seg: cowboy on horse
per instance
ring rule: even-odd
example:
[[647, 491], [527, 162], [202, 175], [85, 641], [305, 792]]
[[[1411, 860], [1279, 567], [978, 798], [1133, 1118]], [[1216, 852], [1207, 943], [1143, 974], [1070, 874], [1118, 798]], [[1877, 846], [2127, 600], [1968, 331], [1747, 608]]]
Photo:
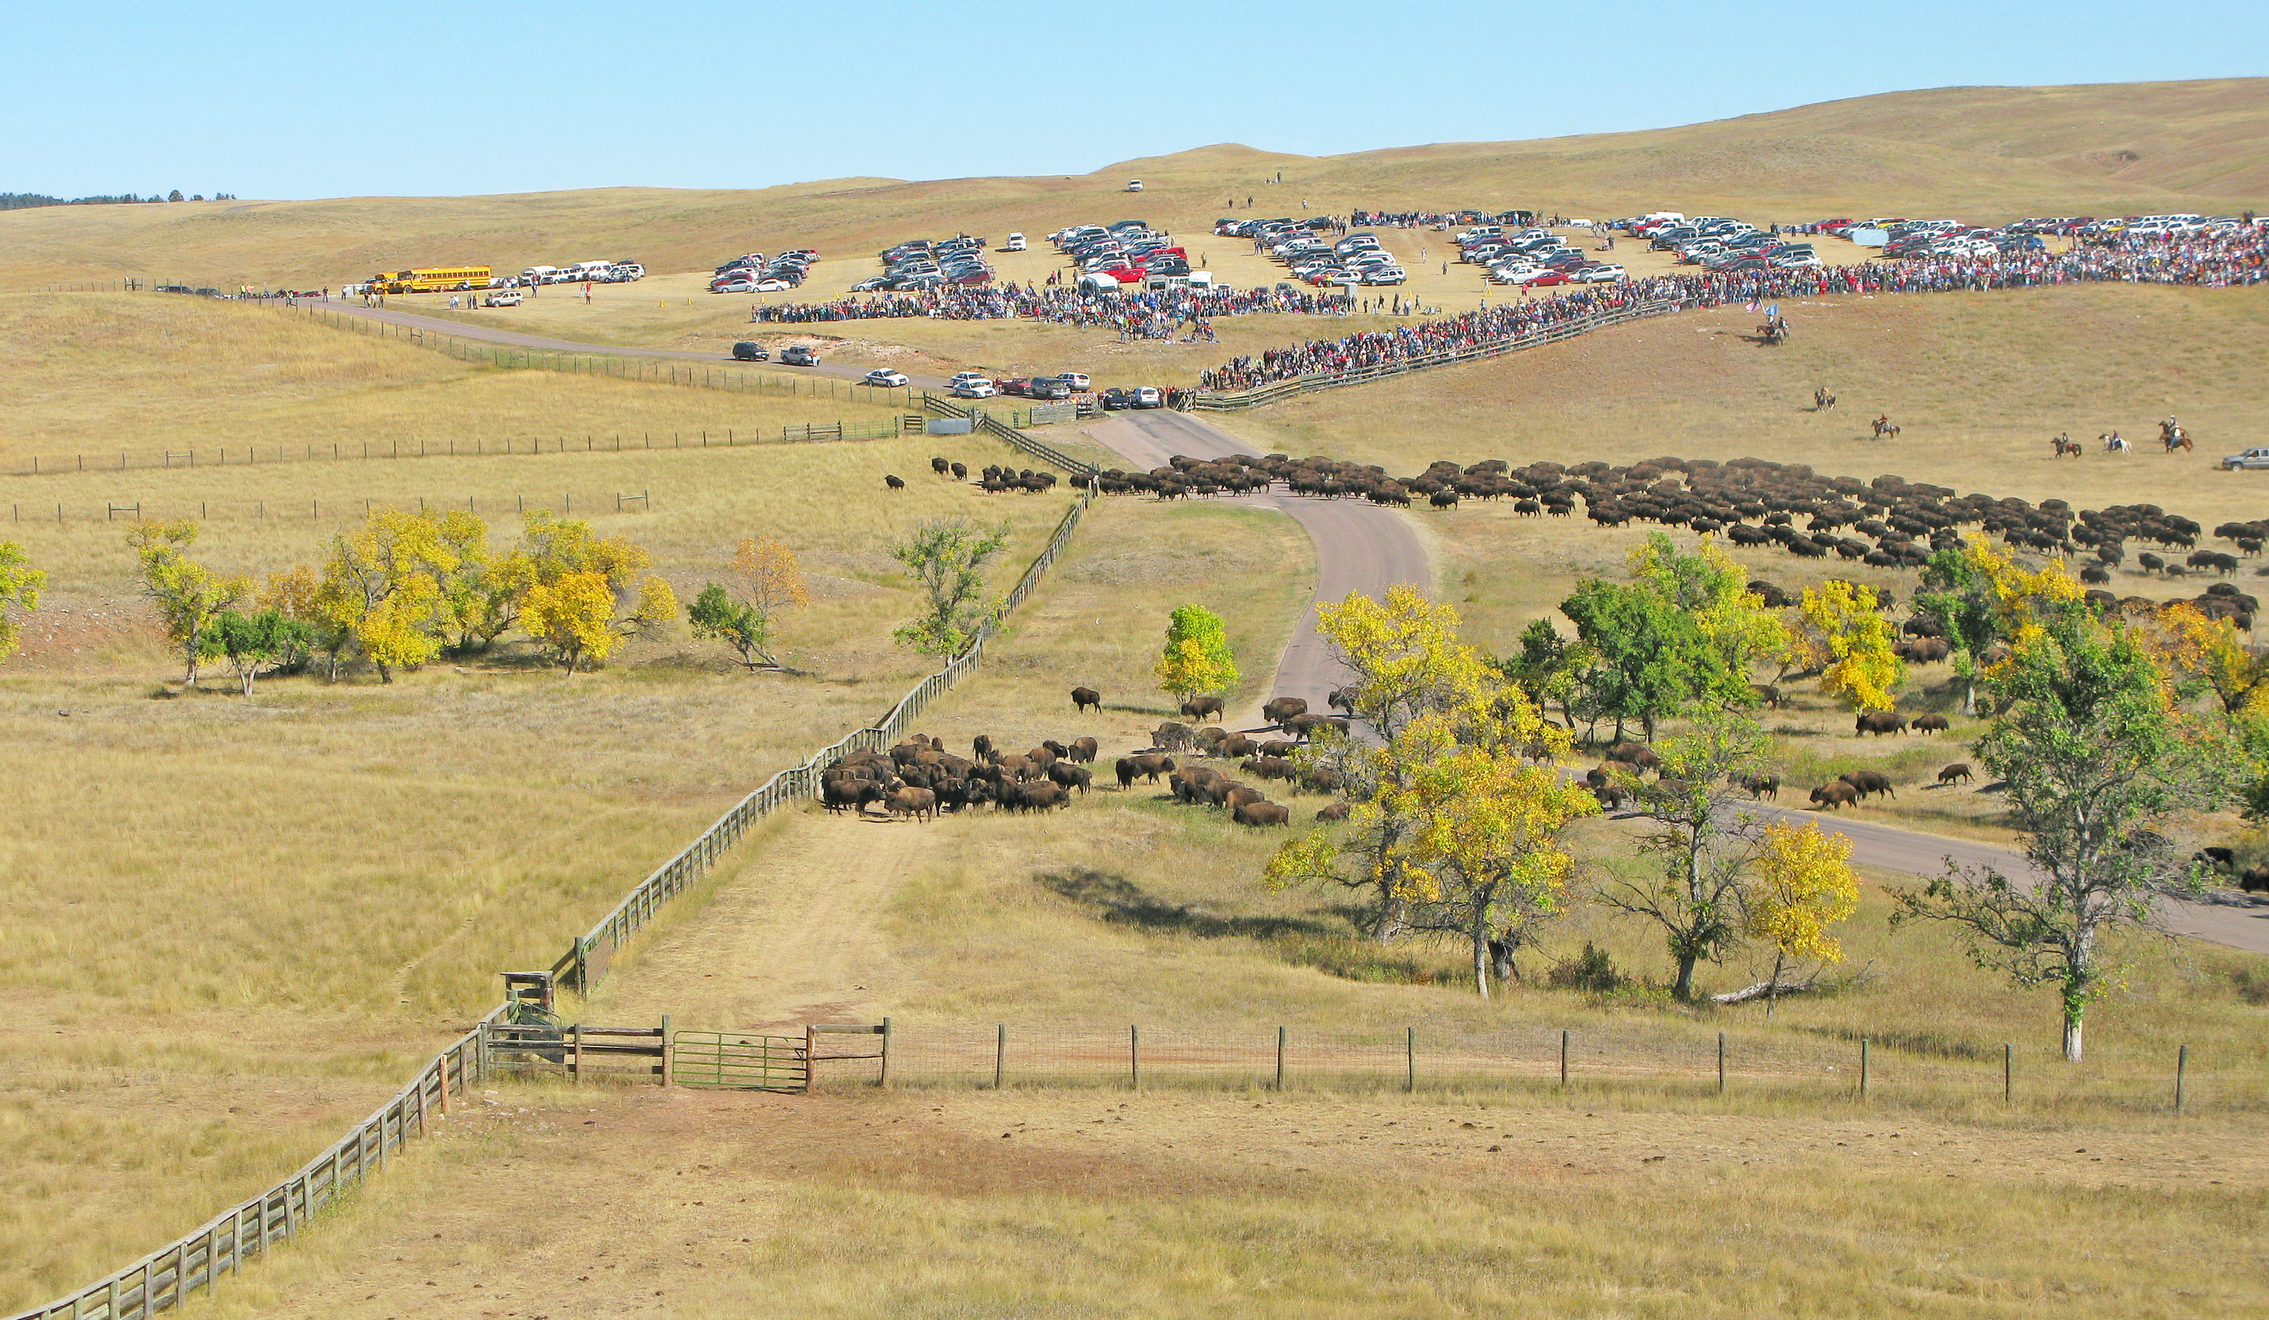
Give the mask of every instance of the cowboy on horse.
[[2132, 447], [2115, 429], [2107, 433], [2102, 434], [2098, 437], [2103, 443], [2107, 453], [2128, 452]]
[[2077, 458], [2082, 456], [2083, 448], [2079, 443], [2070, 439], [2068, 433], [2062, 433], [2051, 439], [2055, 457], [2071, 456]]
[[2171, 416], [2160, 423], [2162, 443], [2165, 452], [2171, 452], [2178, 448], [2188, 451], [2193, 448], [2190, 438], [2175, 417]]
[[1900, 433], [1900, 427], [1889, 420], [1886, 412], [1880, 416], [1871, 423], [1875, 439], [1880, 440], [1887, 438], [1896, 439]]

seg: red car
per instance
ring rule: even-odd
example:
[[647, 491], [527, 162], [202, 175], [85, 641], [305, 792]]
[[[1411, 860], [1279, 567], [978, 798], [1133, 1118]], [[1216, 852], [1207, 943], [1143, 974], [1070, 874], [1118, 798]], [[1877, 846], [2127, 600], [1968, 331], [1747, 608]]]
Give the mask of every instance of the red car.
[[1000, 393], [1007, 395], [1024, 396], [1029, 397], [1031, 390], [1031, 380], [1027, 378], [1010, 378], [1012, 379], [997, 380], [995, 384]]
[[1530, 287], [1561, 285], [1577, 282], [1573, 274], [1565, 270], [1552, 270], [1524, 282]]

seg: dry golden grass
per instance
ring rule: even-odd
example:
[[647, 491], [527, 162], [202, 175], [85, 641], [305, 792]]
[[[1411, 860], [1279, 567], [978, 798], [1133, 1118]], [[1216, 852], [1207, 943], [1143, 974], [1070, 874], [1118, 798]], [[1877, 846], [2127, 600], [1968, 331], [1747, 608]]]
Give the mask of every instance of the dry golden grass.
[[[777, 435], [782, 425], [886, 422], [900, 410], [856, 402], [680, 387], [535, 370], [503, 370], [461, 362], [413, 345], [336, 330], [291, 313], [249, 305], [147, 295], [0, 295], [0, 465], [15, 468], [40, 454], [48, 467], [68, 467], [79, 453], [91, 469], [114, 464], [125, 450], [134, 469], [195, 449], [200, 463], [244, 460], [247, 445], [299, 454], [338, 445], [346, 455], [418, 446], [497, 449], [511, 439], [525, 455], [534, 436], [551, 446], [562, 435], [637, 446], [647, 436], [691, 442], [700, 432]], [[131, 470], [110, 484], [126, 493], [152, 478]], [[40, 486], [12, 487], [11, 497], [35, 507]]]
[[[996, 240], [1015, 229], [1035, 238], [1070, 223], [1136, 216], [1194, 235], [1250, 196], [1257, 216], [1385, 208], [1526, 207], [1594, 218], [1662, 207], [1747, 214], [1761, 222], [1841, 214], [1952, 213], [1977, 222], [2039, 213], [2226, 212], [2257, 204], [2268, 166], [2261, 147], [2269, 86], [2262, 78], [2050, 88], [1959, 88], [1868, 97], [1677, 128], [1515, 143], [1440, 144], [1309, 159], [1226, 145], [1111, 165], [1088, 175], [927, 181], [840, 179], [755, 191], [628, 188], [465, 198], [368, 198], [43, 208], [0, 216], [0, 277], [13, 287], [134, 275], [201, 285], [338, 286], [384, 269], [471, 261], [507, 271], [605, 256], [637, 259], [656, 273], [709, 269], [744, 250], [816, 247], [829, 257], [871, 253], [905, 237], [970, 232]], [[1119, 191], [1130, 176], [1146, 180], [1140, 197]]]
[[1587, 1317], [1916, 1316], [2239, 1316], [2269, 1303], [2247, 1261], [2259, 1240], [2265, 1174], [2245, 1126], [2212, 1120], [2171, 1128], [2081, 1130], [1841, 1113], [1782, 1118], [1711, 1103], [1636, 1110], [1584, 1094], [1569, 1102], [1473, 1097], [1054, 1092], [845, 1094], [812, 1098], [504, 1087], [301, 1241], [223, 1286], [216, 1316], [324, 1315], [371, 1320], [449, 1309], [503, 1316], [715, 1315], [762, 1307], [841, 1316], [1458, 1316], [1518, 1310]]

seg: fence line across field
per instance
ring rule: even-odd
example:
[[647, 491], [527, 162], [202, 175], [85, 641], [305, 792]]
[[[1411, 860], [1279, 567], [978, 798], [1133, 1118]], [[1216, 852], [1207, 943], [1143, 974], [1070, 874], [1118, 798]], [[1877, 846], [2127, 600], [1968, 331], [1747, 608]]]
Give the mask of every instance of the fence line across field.
[[[215, 1290], [220, 1273], [239, 1269], [248, 1252], [257, 1258], [269, 1243], [291, 1236], [344, 1187], [424, 1131], [436, 1104], [444, 1114], [453, 1097], [492, 1074], [488, 1049], [508, 1005], [500, 1003], [471, 1031], [427, 1063], [408, 1087], [299, 1173], [114, 1275], [6, 1320], [141, 1320], [184, 1303], [196, 1289]], [[904, 734], [915, 718], [982, 660], [985, 646], [1046, 573], [1094, 500], [1090, 489], [1073, 502], [994, 616], [979, 627], [971, 644], [901, 698], [875, 725], [854, 731], [799, 765], [772, 776], [637, 886], [587, 933], [577, 938], [552, 972], [587, 991], [625, 942], [696, 881], [747, 829], [781, 806], [817, 794], [820, 771], [847, 751], [881, 747]], [[736, 1068], [777, 1066], [777, 1054], [770, 1063], [737, 1061]], [[1016, 433], [994, 421], [988, 434]]]
[[154, 521], [193, 516], [200, 521], [240, 520], [304, 523], [364, 518], [377, 508], [443, 512], [458, 510], [491, 516], [523, 516], [532, 509], [567, 516], [651, 511], [650, 494], [643, 490], [579, 495], [571, 490], [553, 495], [467, 496], [461, 499], [370, 499], [205, 501], [166, 503], [144, 500], [88, 506], [10, 504], [11, 523], [123, 522]]
[[735, 427], [656, 432], [512, 437], [418, 438], [377, 442], [221, 445], [135, 452], [28, 455], [14, 458], [7, 475], [30, 477], [138, 470], [182, 470], [255, 467], [328, 462], [674, 451], [890, 439], [908, 431], [901, 417], [865, 423], [831, 422], [782, 426], [776, 439], [770, 431]]

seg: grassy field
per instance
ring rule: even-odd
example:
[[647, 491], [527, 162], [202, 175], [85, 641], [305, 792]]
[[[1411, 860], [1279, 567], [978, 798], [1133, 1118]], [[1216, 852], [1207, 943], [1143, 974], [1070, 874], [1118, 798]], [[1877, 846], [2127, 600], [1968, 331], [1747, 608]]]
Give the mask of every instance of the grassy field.
[[[472, 262], [507, 271], [605, 256], [638, 259], [655, 273], [706, 270], [743, 251], [814, 247], [830, 258], [871, 253], [908, 236], [1044, 234], [1067, 224], [1138, 216], [1192, 235], [1232, 209], [1266, 216], [1383, 208], [1524, 207], [1593, 218], [1665, 207], [1746, 214], [1759, 221], [1946, 211], [1980, 223], [2037, 213], [2230, 212], [2258, 204], [2269, 180], [2262, 125], [2269, 112], [2269, 80], [2231, 80], [2044, 88], [1959, 88], [1876, 96], [1675, 128], [1514, 143], [1441, 144], [1307, 159], [1227, 144], [1113, 165], [1079, 176], [921, 181], [848, 178], [753, 191], [626, 188], [471, 198], [365, 198], [40, 208], [0, 216], [0, 276], [10, 287], [133, 276], [211, 285], [339, 286], [381, 269]], [[1139, 198], [1120, 191], [1130, 176], [1146, 181]]]
[[[886, 542], [935, 516], [1007, 521], [1012, 543], [991, 577], [1005, 588], [1065, 510], [1064, 496], [997, 498], [927, 474], [933, 453], [984, 465], [1010, 452], [983, 440], [912, 438], [868, 443], [275, 464], [0, 477], [0, 503], [70, 508], [66, 523], [29, 519], [0, 529], [52, 578], [42, 609], [24, 616], [25, 649], [0, 665], [0, 707], [15, 735], [0, 747], [17, 828], [0, 841], [0, 991], [10, 1080], [1, 1090], [1, 1296], [25, 1304], [126, 1259], [295, 1165], [398, 1085], [413, 1061], [494, 1001], [498, 970], [545, 965], [628, 887], [768, 774], [882, 714], [932, 662], [896, 649], [887, 634], [916, 607]], [[815, 601], [782, 621], [783, 658], [800, 674], [748, 676], [683, 631], [631, 645], [609, 669], [568, 680], [515, 645], [378, 684], [368, 674], [267, 680], [248, 703], [227, 690], [187, 694], [135, 584], [125, 524], [84, 510], [139, 501], [148, 517], [209, 515], [194, 554], [219, 571], [257, 575], [319, 561], [326, 538], [376, 505], [475, 504], [501, 544], [517, 536], [519, 507], [562, 509], [569, 495], [602, 533], [636, 539], [685, 600], [719, 572], [742, 535], [779, 536], [797, 550]], [[200, 446], [297, 425], [352, 436], [374, 416], [439, 418], [453, 431], [518, 428], [517, 396], [562, 425], [692, 421], [674, 409], [712, 403], [745, 427], [796, 419], [797, 404], [627, 382], [467, 370], [448, 359], [231, 306], [28, 296], [5, 301], [27, 337], [9, 348], [41, 370], [8, 374], [11, 427], [53, 443], [110, 417], [157, 444]], [[650, 508], [615, 513], [611, 494], [650, 490]], [[122, 355], [111, 334], [148, 334], [149, 352]], [[883, 473], [915, 479], [885, 500]]]

